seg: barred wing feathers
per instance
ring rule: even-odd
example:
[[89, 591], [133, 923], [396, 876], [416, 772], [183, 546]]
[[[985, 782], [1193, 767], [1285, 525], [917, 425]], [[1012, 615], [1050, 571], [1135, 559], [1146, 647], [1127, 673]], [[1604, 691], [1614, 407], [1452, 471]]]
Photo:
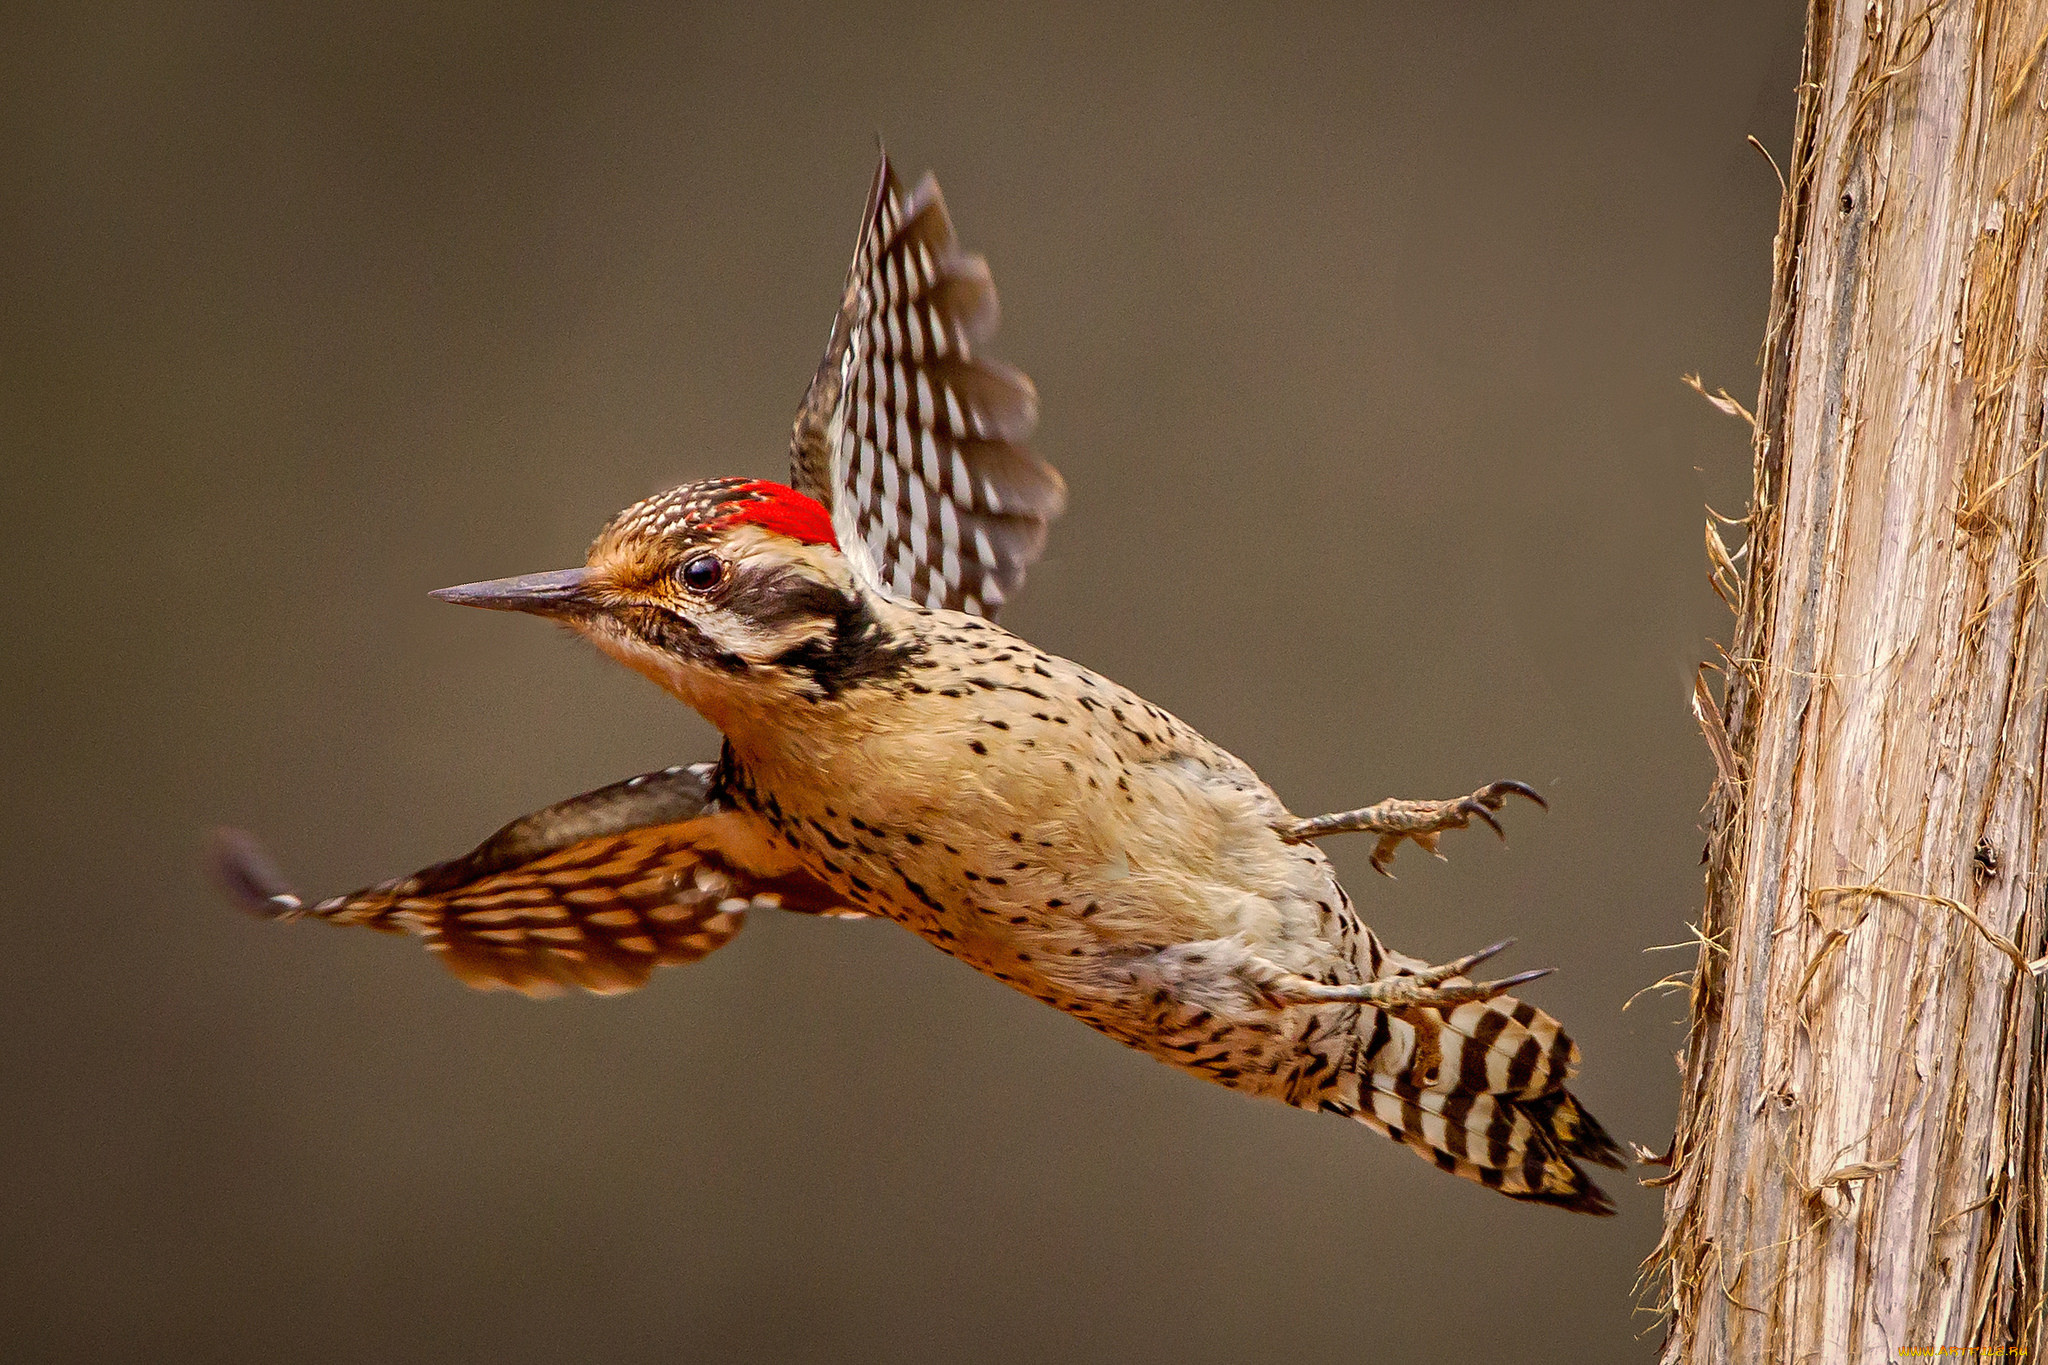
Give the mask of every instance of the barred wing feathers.
[[713, 763], [649, 773], [562, 802], [510, 823], [465, 856], [310, 906], [288, 888], [260, 844], [242, 830], [218, 830], [214, 846], [215, 874], [241, 905], [263, 918], [311, 918], [417, 935], [458, 978], [479, 989], [507, 988], [542, 996], [570, 987], [611, 994], [641, 987], [656, 966], [693, 962], [722, 946], [739, 932], [747, 908], [771, 906], [822, 914], [845, 913], [826, 889], [799, 871], [763, 865], [751, 816], [721, 807], [712, 794]]
[[829, 507], [841, 546], [868, 586], [917, 603], [993, 616], [1043, 550], [1050, 521], [1064, 508], [1066, 486], [1057, 471], [1023, 445], [1037, 422], [1037, 396], [1023, 372], [975, 353], [997, 329], [998, 299], [986, 261], [961, 249], [936, 182], [928, 175], [905, 194], [885, 155], [877, 169], [841, 304], [824, 356], [798, 414], [792, 438], [792, 484]]

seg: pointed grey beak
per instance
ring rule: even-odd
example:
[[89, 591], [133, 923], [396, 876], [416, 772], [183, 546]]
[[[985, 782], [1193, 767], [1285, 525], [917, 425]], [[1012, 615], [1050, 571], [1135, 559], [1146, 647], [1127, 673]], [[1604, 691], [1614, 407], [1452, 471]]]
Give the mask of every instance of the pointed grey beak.
[[590, 605], [584, 591], [592, 576], [588, 568], [574, 568], [454, 586], [433, 591], [430, 596], [446, 602], [483, 608], [520, 611], [547, 616], [558, 616], [571, 614]]

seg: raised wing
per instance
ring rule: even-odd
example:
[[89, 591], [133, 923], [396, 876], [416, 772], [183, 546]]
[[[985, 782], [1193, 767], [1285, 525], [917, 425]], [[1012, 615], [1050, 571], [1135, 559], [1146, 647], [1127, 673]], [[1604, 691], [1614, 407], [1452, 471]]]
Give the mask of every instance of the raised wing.
[[914, 601], [993, 617], [1042, 551], [1050, 522], [1064, 507], [1066, 486], [1056, 470], [1023, 446], [1037, 420], [1036, 392], [1023, 372], [973, 353], [997, 329], [997, 297], [986, 261], [961, 249], [935, 180], [927, 174], [906, 196], [884, 154], [879, 164], [829, 345], [799, 411], [792, 438], [792, 485], [830, 507], [840, 546], [869, 587]]
[[603, 994], [641, 987], [654, 967], [695, 961], [726, 943], [739, 931], [747, 908], [773, 906], [819, 914], [847, 914], [824, 886], [774, 857], [752, 815], [722, 807], [712, 795], [713, 763], [649, 773], [558, 803], [507, 825], [468, 854], [413, 874], [308, 906], [288, 888], [257, 840], [238, 829], [215, 832], [215, 871], [230, 894], [250, 912], [269, 919], [312, 918], [418, 935], [453, 973], [472, 987], [548, 995], [570, 985]]

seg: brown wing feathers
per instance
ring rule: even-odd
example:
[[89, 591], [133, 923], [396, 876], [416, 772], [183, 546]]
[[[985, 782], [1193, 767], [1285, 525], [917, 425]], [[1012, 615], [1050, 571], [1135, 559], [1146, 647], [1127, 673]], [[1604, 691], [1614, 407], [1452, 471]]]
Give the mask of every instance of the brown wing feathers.
[[214, 858], [220, 880], [248, 910], [269, 918], [310, 917], [418, 935], [452, 972], [472, 986], [549, 994], [571, 986], [609, 994], [641, 986], [655, 966], [695, 961], [736, 935], [748, 907], [782, 905], [801, 910], [830, 911], [833, 898], [799, 872], [767, 877], [738, 865], [728, 850], [745, 842], [735, 824], [750, 818], [720, 809], [709, 797], [710, 764], [647, 774], [580, 796], [511, 823], [466, 856], [308, 907], [290, 891], [261, 847], [241, 830], [217, 833]]
[[872, 587], [918, 602], [992, 616], [1043, 549], [1049, 522], [1064, 508], [1065, 485], [1055, 469], [1024, 447], [1037, 419], [1037, 397], [1028, 377], [1008, 365], [974, 354], [995, 332], [999, 309], [986, 261], [961, 249], [936, 182], [928, 175], [905, 195], [885, 156], [879, 165], [829, 346], [798, 415], [792, 442], [792, 483], [831, 508], [842, 548]]

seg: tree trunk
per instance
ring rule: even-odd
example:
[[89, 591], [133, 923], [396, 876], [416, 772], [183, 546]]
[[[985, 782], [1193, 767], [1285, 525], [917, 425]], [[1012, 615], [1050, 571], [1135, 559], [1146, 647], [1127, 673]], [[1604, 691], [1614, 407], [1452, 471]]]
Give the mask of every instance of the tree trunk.
[[2048, 1046], [2043, 767], [2048, 707], [2048, 617], [2044, 617], [2043, 369], [2048, 367], [2048, 0], [1840, 5], [1813, 0], [1774, 262], [1745, 549], [1732, 556], [1710, 522], [1716, 581], [1737, 609], [1721, 706], [1702, 684], [1696, 705], [1717, 764], [1681, 1114], [1667, 1184], [1666, 1233], [1649, 1265], [1667, 1299], [1666, 1362], [2042, 1358], [2048, 1247]]

